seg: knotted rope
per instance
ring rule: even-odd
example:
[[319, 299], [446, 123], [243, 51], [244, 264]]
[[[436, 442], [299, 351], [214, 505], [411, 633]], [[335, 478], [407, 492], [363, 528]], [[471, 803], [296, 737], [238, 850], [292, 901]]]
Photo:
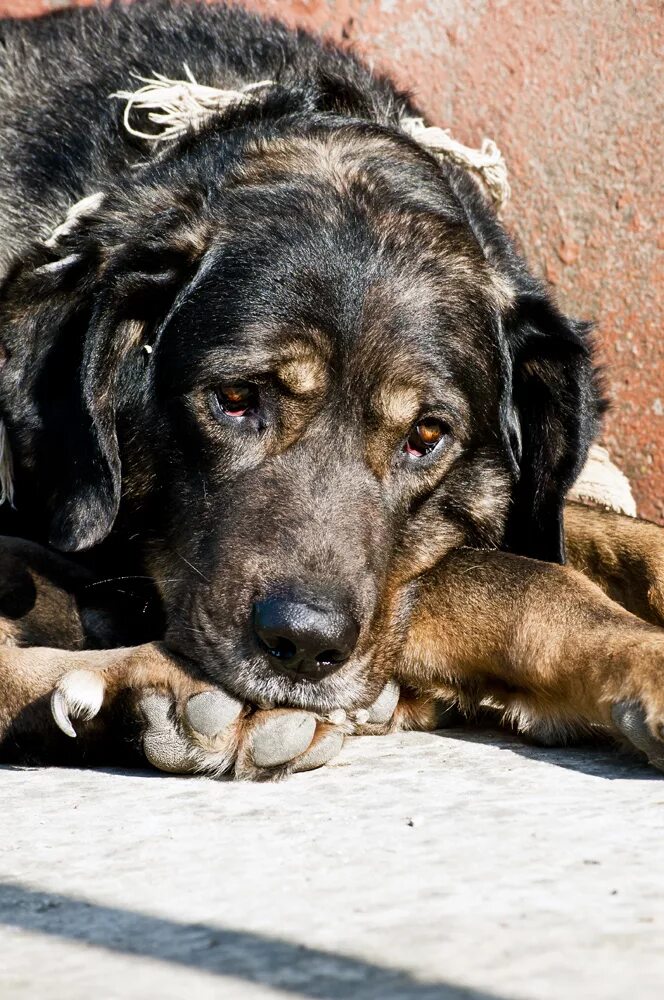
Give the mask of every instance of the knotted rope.
[[[152, 77], [137, 77], [144, 85], [135, 91], [122, 90], [110, 96], [126, 102], [123, 118], [125, 128], [131, 135], [155, 143], [176, 139], [190, 129], [199, 127], [212, 117], [232, 104], [245, 104], [256, 100], [259, 92], [275, 84], [272, 80], [262, 80], [237, 89], [223, 89], [198, 84], [189, 67], [184, 64], [185, 80], [174, 80], [155, 72]], [[449, 159], [471, 172], [481, 182], [499, 212], [509, 198], [510, 192], [507, 168], [503, 155], [491, 139], [485, 138], [479, 149], [468, 147], [455, 140], [447, 129], [426, 125], [421, 117], [405, 117], [400, 120], [400, 127], [426, 150], [442, 159]], [[131, 123], [134, 112], [147, 112], [148, 119], [155, 128], [151, 131], [142, 130]]]

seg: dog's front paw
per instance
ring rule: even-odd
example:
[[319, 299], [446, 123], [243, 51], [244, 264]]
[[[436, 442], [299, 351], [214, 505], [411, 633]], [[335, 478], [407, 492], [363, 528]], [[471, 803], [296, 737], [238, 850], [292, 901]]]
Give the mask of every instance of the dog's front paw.
[[[219, 689], [205, 689], [201, 682], [179, 675], [176, 685], [152, 687], [147, 679], [138, 683], [127, 676], [125, 689], [111, 670], [82, 670], [69, 671], [60, 680], [51, 697], [52, 714], [60, 729], [71, 737], [76, 737], [75, 721], [84, 735], [86, 725], [102, 718], [110, 700], [123, 696], [125, 713], [128, 704], [138, 726], [143, 751], [148, 761], [160, 770], [178, 774], [193, 773], [265, 780], [280, 778], [289, 773], [315, 769], [329, 762], [342, 749], [346, 727], [340, 726], [344, 713], [333, 713], [331, 722], [309, 712], [293, 709], [258, 710], [246, 705]], [[111, 709], [105, 724], [108, 739], [112, 739], [115, 715]]]
[[[344, 740], [344, 732], [332, 723], [322, 720], [312, 713], [296, 709], [257, 710], [246, 707], [222, 691], [214, 690], [192, 695], [179, 713], [164, 705], [163, 695], [157, 705], [154, 695], [143, 699], [141, 706], [149, 724], [144, 741], [146, 756], [160, 769], [173, 770], [170, 766], [165, 768], [161, 747], [168, 743], [168, 734], [178, 742], [186, 769], [217, 776], [232, 773], [236, 779], [274, 780], [291, 773], [315, 769], [326, 764], [341, 751]], [[158, 730], [161, 738], [154, 740]]]
[[625, 701], [614, 704], [611, 713], [612, 721], [620, 733], [634, 747], [646, 756], [650, 764], [659, 770], [664, 771], [664, 722], [649, 720], [647, 711], [640, 702], [632, 701]]

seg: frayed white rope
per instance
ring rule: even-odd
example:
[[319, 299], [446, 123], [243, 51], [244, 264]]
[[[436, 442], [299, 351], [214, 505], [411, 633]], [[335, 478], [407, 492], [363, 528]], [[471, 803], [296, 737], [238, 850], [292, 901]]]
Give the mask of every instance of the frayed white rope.
[[507, 166], [503, 155], [493, 140], [484, 137], [480, 149], [465, 146], [452, 137], [449, 130], [433, 126], [426, 126], [422, 118], [407, 117], [401, 120], [400, 125], [409, 135], [430, 152], [442, 158], [448, 158], [478, 176], [488, 192], [498, 212], [510, 198], [510, 189]]
[[[190, 129], [199, 127], [215, 114], [232, 104], [249, 102], [255, 99], [255, 92], [274, 85], [274, 81], [264, 80], [245, 86], [239, 90], [223, 89], [201, 85], [195, 79], [189, 67], [184, 64], [187, 80], [173, 80], [155, 72], [152, 78], [137, 77], [145, 85], [135, 91], [120, 91], [110, 96], [126, 101], [123, 118], [125, 128], [131, 135], [156, 143], [176, 139]], [[480, 150], [465, 146], [452, 138], [448, 129], [426, 126], [422, 118], [404, 117], [400, 122], [401, 128], [427, 150], [440, 158], [452, 160], [474, 174], [484, 186], [499, 211], [510, 195], [507, 167], [501, 152], [492, 140], [484, 138]], [[138, 111], [148, 112], [147, 118], [155, 128], [150, 132], [137, 128], [132, 122], [132, 115]]]
[[13, 460], [7, 432], [4, 421], [0, 419], [0, 506], [6, 502], [13, 506], [14, 498]]
[[[233, 104], [248, 102], [254, 99], [253, 92], [273, 85], [275, 81], [265, 80], [247, 85], [240, 89], [223, 89], [205, 86], [197, 83], [188, 66], [183, 64], [187, 80], [173, 80], [155, 72], [152, 78], [136, 77], [145, 85], [135, 91], [120, 91], [110, 96], [126, 101], [123, 119], [125, 128], [131, 135], [155, 142], [159, 142], [177, 138], [191, 128], [198, 127], [215, 114]], [[152, 132], [142, 131], [132, 125], [131, 118], [135, 110], [148, 112], [148, 119], [157, 128]]]

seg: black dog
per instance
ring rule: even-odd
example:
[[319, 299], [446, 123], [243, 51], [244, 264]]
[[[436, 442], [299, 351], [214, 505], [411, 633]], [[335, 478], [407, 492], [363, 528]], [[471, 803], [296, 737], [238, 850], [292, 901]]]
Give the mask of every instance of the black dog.
[[[585, 326], [563, 317], [520, 259], [476, 183], [466, 172], [429, 154], [400, 128], [401, 120], [418, 114], [408, 97], [337, 48], [233, 8], [147, 2], [128, 7], [80, 11], [1, 25], [0, 186], [3, 278], [0, 329], [4, 353], [0, 405], [14, 459], [14, 511], [4, 507], [4, 530], [74, 554], [98, 577], [145, 575], [157, 582], [169, 650], [192, 660], [239, 699], [322, 711], [362, 707], [380, 692], [388, 668], [376, 668], [376, 646], [390, 629], [406, 586], [462, 545], [562, 562], [564, 500], [596, 431], [601, 407]], [[111, 95], [156, 72], [181, 80], [185, 63], [198, 83], [235, 90], [261, 81], [264, 85], [168, 142], [140, 139], [123, 128], [123, 103]], [[89, 198], [63, 227], [71, 207]]]

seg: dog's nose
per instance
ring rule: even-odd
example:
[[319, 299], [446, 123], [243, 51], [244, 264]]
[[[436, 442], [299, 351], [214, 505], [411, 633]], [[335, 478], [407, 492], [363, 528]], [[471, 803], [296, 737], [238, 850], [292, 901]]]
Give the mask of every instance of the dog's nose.
[[253, 615], [254, 629], [261, 645], [274, 662], [285, 668], [315, 679], [323, 678], [337, 669], [349, 658], [355, 647], [359, 632], [358, 625], [349, 612], [337, 606], [322, 608], [311, 603], [287, 597], [270, 597], [254, 604]]

